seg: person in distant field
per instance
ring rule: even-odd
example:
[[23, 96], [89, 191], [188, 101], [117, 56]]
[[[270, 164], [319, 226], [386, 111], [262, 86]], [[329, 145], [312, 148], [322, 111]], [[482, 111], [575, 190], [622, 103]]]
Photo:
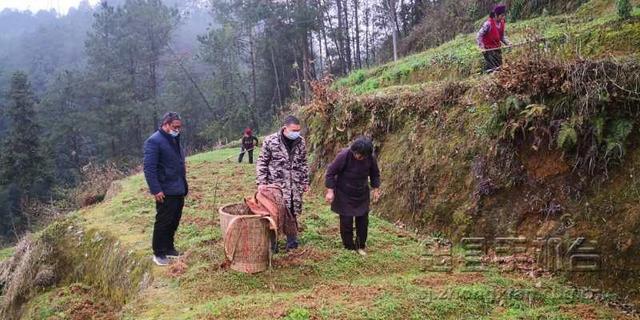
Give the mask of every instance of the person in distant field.
[[[372, 189], [373, 199], [376, 203], [380, 196], [380, 173], [376, 158], [373, 154], [373, 145], [370, 139], [364, 137], [360, 137], [351, 143], [350, 147], [341, 150], [326, 171], [325, 184], [327, 189], [325, 198], [327, 202], [331, 204], [331, 209], [339, 215], [341, 237], [344, 248], [348, 250], [355, 250], [364, 257], [368, 230], [368, 219], [370, 199], [370, 186]], [[354, 219], [356, 228], [356, 237], [354, 243]]]
[[169, 264], [169, 259], [180, 255], [174, 246], [174, 236], [181, 218], [185, 197], [188, 193], [188, 185], [186, 177], [185, 154], [180, 144], [180, 132], [182, 128], [182, 120], [177, 112], [169, 112], [163, 116], [160, 128], [144, 142], [144, 175], [150, 191], [156, 202], [156, 214], [152, 240], [153, 260], [157, 265], [163, 266]]
[[245, 151], [248, 155], [249, 163], [252, 164], [253, 162], [253, 153], [254, 149], [259, 143], [258, 139], [252, 133], [252, 129], [246, 128], [243, 135], [241, 142], [241, 153], [239, 154], [238, 163], [242, 163]]
[[[258, 189], [267, 191], [267, 185], [275, 185], [282, 190], [287, 209], [297, 218], [302, 212], [303, 194], [309, 191], [309, 173], [305, 140], [300, 136], [301, 126], [299, 119], [290, 115], [285, 118], [282, 128], [277, 132], [268, 136], [264, 139], [256, 167]], [[297, 237], [288, 235], [286, 241], [286, 250], [296, 249], [299, 245]], [[277, 243], [275, 241], [273, 251], [277, 251]]]
[[485, 72], [490, 73], [498, 69], [502, 64], [502, 54], [501, 50], [502, 44], [509, 45], [511, 44], [505, 35], [506, 18], [506, 6], [503, 4], [499, 4], [494, 6], [487, 21], [482, 26], [477, 35], [476, 41], [483, 53], [485, 60]]

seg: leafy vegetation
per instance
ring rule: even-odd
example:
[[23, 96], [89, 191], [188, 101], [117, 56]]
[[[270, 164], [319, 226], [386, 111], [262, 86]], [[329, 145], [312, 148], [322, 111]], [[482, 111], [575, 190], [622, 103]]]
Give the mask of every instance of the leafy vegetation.
[[631, 17], [631, 13], [633, 8], [630, 0], [616, 0], [616, 4], [618, 16], [623, 19], [628, 19]]

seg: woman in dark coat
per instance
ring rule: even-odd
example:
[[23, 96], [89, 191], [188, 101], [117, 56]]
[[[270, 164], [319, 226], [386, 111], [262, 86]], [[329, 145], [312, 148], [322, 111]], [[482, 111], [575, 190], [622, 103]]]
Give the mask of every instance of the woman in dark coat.
[[[377, 201], [380, 195], [379, 189], [380, 185], [380, 174], [376, 159], [373, 155], [373, 146], [370, 139], [363, 137], [358, 137], [349, 148], [342, 149], [328, 168], [325, 179], [325, 185], [327, 189], [326, 201], [331, 204], [332, 211], [338, 213], [340, 218], [340, 232], [344, 248], [350, 250], [356, 250], [362, 255], [366, 255], [365, 246], [367, 237], [369, 205], [370, 201], [370, 185], [373, 190], [374, 201]], [[356, 227], [356, 239], [354, 244], [353, 231], [354, 219]]]

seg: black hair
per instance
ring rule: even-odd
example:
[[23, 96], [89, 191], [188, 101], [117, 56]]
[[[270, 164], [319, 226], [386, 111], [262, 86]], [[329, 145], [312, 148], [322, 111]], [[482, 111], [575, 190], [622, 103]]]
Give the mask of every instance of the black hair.
[[373, 144], [370, 138], [364, 136], [360, 136], [353, 141], [350, 146], [350, 150], [354, 153], [368, 157], [372, 155], [373, 153]]
[[181, 120], [179, 113], [175, 112], [168, 112], [163, 116], [161, 124], [163, 126], [176, 120]]
[[287, 126], [292, 124], [299, 125], [300, 125], [300, 120], [296, 117], [292, 115], [288, 115], [284, 120], [284, 125]]
[[491, 11], [489, 15], [489, 17], [493, 19], [497, 17], [496, 16], [495, 12]]

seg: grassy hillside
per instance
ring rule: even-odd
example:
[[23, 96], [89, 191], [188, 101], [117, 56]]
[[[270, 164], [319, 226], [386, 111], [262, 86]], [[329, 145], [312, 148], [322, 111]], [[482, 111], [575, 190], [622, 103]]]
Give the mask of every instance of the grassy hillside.
[[[574, 14], [555, 16], [544, 16], [507, 25], [507, 35], [512, 43], [517, 45], [528, 44], [504, 50], [505, 60], [528, 54], [533, 50], [542, 50], [559, 59], [574, 59], [576, 55], [582, 58], [599, 58], [612, 55], [631, 54], [637, 55], [640, 44], [640, 21], [636, 18], [628, 22], [621, 22], [616, 14], [614, 0], [592, 0], [585, 4]], [[337, 80], [334, 85], [335, 89], [345, 88], [357, 94], [372, 93], [380, 93], [382, 89], [399, 86], [397, 90], [418, 90], [422, 87], [445, 81], [451, 81], [477, 78], [484, 62], [475, 42], [475, 34], [460, 35], [455, 39], [436, 48], [402, 58], [396, 62], [352, 72], [349, 76]], [[633, 14], [636, 17], [640, 16], [640, 8], [636, 8]]]
[[[28, 247], [38, 249], [34, 255], [19, 245], [9, 265], [31, 266], [19, 276], [30, 285], [12, 287], [12, 308], [23, 312], [23, 319], [228, 319], [411, 319], [623, 319], [627, 317], [611, 307], [619, 298], [638, 297], [640, 235], [639, 194], [640, 149], [638, 145], [640, 66], [640, 10], [628, 22], [616, 19], [612, 0], [591, 0], [575, 14], [537, 18], [508, 26], [513, 42], [546, 38], [541, 42], [507, 51], [504, 71], [490, 75], [479, 75], [481, 57], [474, 47], [473, 35], [463, 35], [440, 47], [382, 66], [356, 72], [331, 84], [316, 84], [316, 99], [302, 110], [309, 131], [308, 140], [315, 177], [315, 192], [306, 199], [300, 250], [276, 255], [272, 271], [250, 276], [225, 269], [216, 209], [225, 203], [239, 202], [254, 191], [254, 166], [234, 164], [235, 150], [227, 149], [192, 156], [187, 163], [191, 190], [177, 237], [177, 247], [187, 255], [166, 269], [149, 264], [154, 208], [141, 175], [132, 176], [113, 186], [113, 196], [32, 237]], [[497, 236], [558, 237], [567, 242], [581, 235], [598, 241], [605, 268], [593, 274], [562, 273], [553, 278], [525, 265], [536, 277], [517, 272], [499, 272], [495, 265], [484, 272], [462, 272], [462, 248], [453, 246], [455, 269], [451, 272], [427, 272], [426, 240], [442, 243], [471, 235], [492, 239]], [[336, 217], [321, 200], [322, 170], [339, 149], [360, 133], [374, 136], [384, 182], [382, 201], [374, 207], [370, 231], [370, 255], [364, 258], [341, 249]], [[65, 273], [54, 283], [32, 281], [45, 272], [40, 264]], [[574, 282], [597, 288], [617, 289], [618, 295], [573, 289]], [[74, 254], [55, 255], [60, 244]], [[0, 271], [0, 285], [7, 285]]]
[[[154, 279], [151, 284], [126, 301], [121, 312], [113, 312], [114, 305], [99, 297], [100, 287], [114, 284], [63, 283], [40, 294], [27, 305], [24, 319], [85, 319], [89, 317], [135, 319], [362, 319], [510, 319], [515, 318], [538, 319], [622, 319], [624, 315], [600, 302], [596, 303], [585, 293], [572, 288], [559, 279], [546, 277], [530, 278], [517, 272], [502, 273], [492, 268], [485, 272], [462, 272], [460, 267], [449, 273], [424, 271], [424, 246], [413, 235], [374, 215], [371, 221], [369, 256], [365, 257], [341, 249], [336, 218], [316, 194], [308, 198], [302, 220], [302, 249], [276, 255], [273, 270], [255, 275], [247, 275], [220, 268], [223, 261], [219, 226], [215, 210], [218, 204], [238, 201], [253, 190], [254, 167], [222, 161], [237, 150], [221, 150], [191, 157], [188, 162], [188, 173], [193, 192], [187, 201], [185, 213], [177, 237], [177, 247], [186, 252], [186, 256], [168, 267], [149, 267]], [[137, 175], [122, 181], [122, 190], [113, 198], [76, 214], [76, 223], [83, 228], [113, 236], [136, 256], [147, 261], [150, 255], [150, 241], [153, 219], [153, 204], [146, 192], [142, 176]], [[613, 300], [614, 296], [604, 296], [604, 302]]]
[[635, 254], [640, 248], [640, 218], [638, 214], [636, 173], [640, 168], [637, 134], [640, 122], [640, 91], [640, 57], [638, 53], [640, 34], [640, 11], [635, 10], [633, 19], [622, 21], [615, 14], [614, 1], [591, 0], [572, 15], [542, 17], [508, 26], [513, 42], [544, 37], [548, 40], [505, 52], [506, 63], [501, 71], [490, 75], [480, 74], [481, 56], [474, 47], [473, 35], [464, 35], [440, 47], [379, 67], [354, 72], [349, 77], [315, 85], [316, 99], [301, 110], [310, 129], [309, 140], [313, 154], [313, 170], [320, 173], [339, 150], [357, 135], [366, 134], [374, 138], [385, 184], [382, 200], [376, 209], [390, 221], [400, 221], [423, 234], [456, 240], [471, 235], [487, 237], [523, 236], [529, 239], [557, 237], [568, 243], [581, 236], [598, 242], [604, 266], [600, 273], [565, 275], [584, 284], [613, 289], [637, 300], [640, 296], [640, 258]]

